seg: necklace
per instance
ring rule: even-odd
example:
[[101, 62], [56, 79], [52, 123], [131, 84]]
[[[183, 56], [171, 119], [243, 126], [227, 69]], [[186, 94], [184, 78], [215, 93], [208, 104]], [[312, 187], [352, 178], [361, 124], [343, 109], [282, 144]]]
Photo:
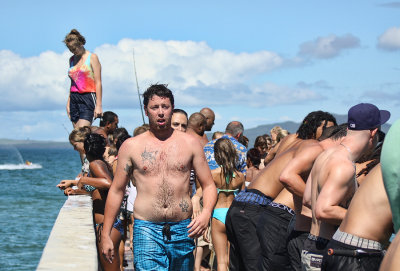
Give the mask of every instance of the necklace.
[[348, 147], [342, 143], [339, 144], [344, 147], [348, 152], [350, 156], [351, 157], [352, 157], [352, 153]]

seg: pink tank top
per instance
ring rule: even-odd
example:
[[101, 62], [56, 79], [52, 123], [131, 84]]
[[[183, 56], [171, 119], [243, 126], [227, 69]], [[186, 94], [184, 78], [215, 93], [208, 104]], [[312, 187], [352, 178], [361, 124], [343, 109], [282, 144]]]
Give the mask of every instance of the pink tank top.
[[70, 91], [72, 92], [85, 93], [91, 93], [96, 92], [96, 88], [94, 80], [94, 74], [90, 64], [90, 61], [91, 53], [89, 53], [84, 63], [79, 67], [73, 66], [73, 58], [71, 58], [70, 63], [70, 67], [68, 71], [68, 74], [71, 80], [71, 86]]

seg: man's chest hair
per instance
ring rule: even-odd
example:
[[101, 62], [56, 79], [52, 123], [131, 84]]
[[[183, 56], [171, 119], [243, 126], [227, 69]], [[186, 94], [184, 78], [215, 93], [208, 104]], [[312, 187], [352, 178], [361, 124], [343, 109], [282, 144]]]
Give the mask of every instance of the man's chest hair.
[[133, 160], [134, 168], [145, 174], [154, 173], [166, 173], [168, 172], [173, 173], [174, 171], [179, 172], [185, 172], [190, 170], [191, 164], [191, 158], [188, 152], [183, 148], [177, 144], [166, 144], [164, 145], [158, 145], [154, 146], [146, 145], [138, 152], [137, 151], [135, 156]]

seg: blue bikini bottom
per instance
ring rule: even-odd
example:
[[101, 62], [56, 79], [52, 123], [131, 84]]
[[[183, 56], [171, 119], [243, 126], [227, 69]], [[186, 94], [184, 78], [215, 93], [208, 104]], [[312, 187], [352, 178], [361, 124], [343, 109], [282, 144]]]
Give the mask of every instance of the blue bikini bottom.
[[212, 216], [214, 218], [215, 218], [225, 224], [226, 216], [229, 209], [230, 208], [216, 208], [218, 209], [214, 209]]

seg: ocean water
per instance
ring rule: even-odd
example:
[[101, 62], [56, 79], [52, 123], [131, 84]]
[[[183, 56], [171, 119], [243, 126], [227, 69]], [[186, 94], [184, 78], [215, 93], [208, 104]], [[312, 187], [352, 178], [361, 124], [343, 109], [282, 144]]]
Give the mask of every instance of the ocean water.
[[[11, 145], [0, 145], [0, 252], [2, 261], [0, 265], [0, 270], [35, 270], [39, 262], [41, 255], [59, 211], [66, 199], [63, 193], [56, 186], [60, 180], [65, 179], [75, 178], [80, 169], [80, 159], [78, 153], [70, 147], [15, 147]], [[28, 160], [33, 163], [29, 166], [24, 163]]]

